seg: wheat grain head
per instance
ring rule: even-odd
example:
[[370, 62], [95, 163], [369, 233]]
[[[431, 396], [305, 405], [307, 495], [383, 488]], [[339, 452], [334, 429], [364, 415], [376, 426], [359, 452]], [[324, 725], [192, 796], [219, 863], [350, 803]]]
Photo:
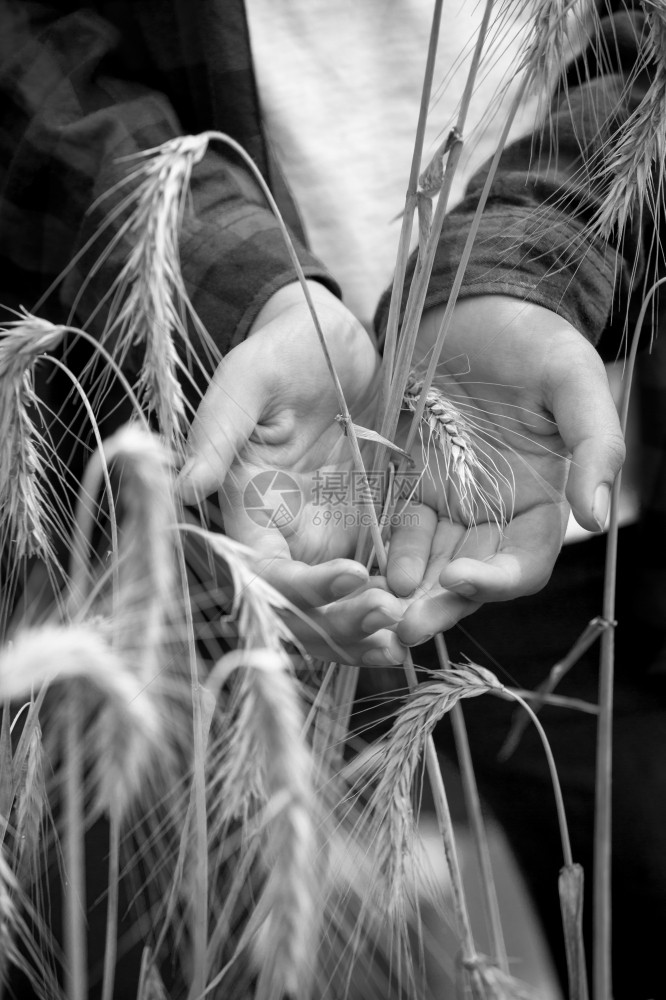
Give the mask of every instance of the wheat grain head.
[[64, 328], [27, 313], [0, 329], [0, 432], [0, 518], [11, 540], [17, 558], [36, 555], [48, 560], [53, 558], [51, 539], [54, 517], [47, 504], [45, 484], [48, 449], [32, 417], [38, 402], [34, 389], [34, 372], [39, 356], [56, 348], [63, 339]]
[[[437, 386], [431, 385], [426, 393], [421, 425], [428, 429], [428, 441], [420, 434], [427, 468], [427, 441], [434, 442], [438, 454], [442, 456], [447, 483], [451, 485], [459, 503], [462, 515], [467, 524], [475, 524], [481, 519], [494, 521], [501, 530], [506, 522], [506, 509], [500, 485], [510, 486], [505, 477], [480, 457], [465, 416], [444, 394]], [[424, 383], [415, 373], [411, 373], [407, 383], [403, 403], [405, 409], [415, 413], [420, 402]], [[434, 472], [428, 468], [428, 474], [434, 478]]]

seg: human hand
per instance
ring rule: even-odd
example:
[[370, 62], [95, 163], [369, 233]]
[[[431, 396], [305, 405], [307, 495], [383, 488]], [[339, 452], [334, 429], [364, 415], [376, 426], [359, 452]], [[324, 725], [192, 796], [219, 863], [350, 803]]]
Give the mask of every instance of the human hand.
[[282, 611], [281, 615], [296, 641], [311, 655], [319, 659], [372, 666], [389, 666], [404, 662], [406, 649], [396, 635], [395, 626], [402, 618], [408, 603], [388, 592], [385, 580], [381, 577], [371, 577], [360, 563], [344, 559], [331, 560], [316, 566], [285, 558], [257, 560], [255, 564], [258, 573], [287, 599], [298, 611]]
[[[350, 663], [376, 653], [375, 664], [399, 662], [404, 649], [386, 626], [397, 622], [404, 607], [396, 597], [369, 583], [368, 570], [351, 559], [359, 529], [357, 509], [342, 499], [333, 503], [319, 502], [316, 477], [339, 477], [346, 495], [353, 464], [349, 443], [336, 417], [341, 407], [300, 286], [294, 284], [281, 289], [267, 304], [247, 340], [233, 349], [219, 365], [194, 420], [188, 442], [190, 455], [179, 481], [182, 498], [190, 504], [219, 489], [225, 533], [252, 548], [261, 560], [261, 574], [311, 618], [310, 626], [293, 617], [289, 625], [312, 654], [333, 658], [331, 642], [346, 651]], [[378, 355], [369, 335], [338, 299], [319, 283], [310, 282], [310, 290], [345, 397], [354, 419], [362, 423], [372, 410]], [[342, 600], [354, 592], [354, 601]]]
[[[485, 602], [506, 600], [537, 591], [547, 583], [563, 540], [570, 505], [579, 524], [588, 530], [601, 531], [608, 515], [610, 488], [624, 458], [624, 443], [603, 363], [595, 350], [573, 326], [550, 310], [509, 297], [495, 295], [463, 300], [457, 304], [437, 375], [446, 395], [471, 421], [478, 452], [493, 460], [508, 521], [501, 532], [490, 510], [477, 509], [474, 524], [450, 485], [445, 491], [443, 461], [430, 443], [426, 453], [433, 474], [423, 476], [421, 504], [409, 508], [416, 522], [397, 527], [392, 534], [387, 579], [393, 594], [411, 597], [411, 604], [398, 628], [399, 639], [411, 646], [450, 626]], [[441, 309], [424, 316], [417, 347], [421, 369], [428, 362], [441, 317]], [[421, 445], [417, 440], [413, 457], [421, 459]]]

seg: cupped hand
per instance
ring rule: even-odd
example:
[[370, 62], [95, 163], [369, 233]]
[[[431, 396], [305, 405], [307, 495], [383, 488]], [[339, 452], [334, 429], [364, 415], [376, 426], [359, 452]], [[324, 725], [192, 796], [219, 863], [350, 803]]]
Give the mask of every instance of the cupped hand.
[[[464, 499], [447, 471], [445, 457], [428, 434], [412, 446], [415, 460], [428, 465], [415, 500], [404, 512], [411, 514], [392, 531], [387, 578], [391, 591], [412, 601], [398, 629], [398, 637], [410, 646], [450, 627], [485, 601], [501, 601], [535, 592], [548, 581], [564, 537], [570, 506], [580, 526], [592, 531], [602, 530], [608, 514], [610, 489], [624, 458], [624, 441], [602, 361], [594, 348], [570, 323], [546, 308], [497, 294], [458, 302], [437, 370], [437, 383], [458, 410], [471, 438], [470, 447], [486, 471], [470, 469], [490, 500]], [[428, 363], [441, 317], [441, 309], [425, 315], [417, 345], [421, 369]], [[497, 494], [501, 497], [503, 518], [498, 517]]]
[[[363, 513], [352, 499], [355, 471], [348, 439], [336, 418], [341, 408], [329, 369], [300, 286], [290, 284], [275, 294], [261, 313], [250, 336], [227, 355], [217, 369], [196, 414], [188, 440], [189, 458], [178, 480], [181, 496], [191, 504], [219, 490], [225, 533], [251, 547], [260, 559], [262, 575], [310, 617], [309, 624], [293, 615], [288, 624], [311, 654], [336, 659], [342, 649], [350, 662], [397, 663], [404, 650], [388, 626], [395, 626], [404, 605], [379, 586], [370, 586], [368, 571], [352, 559]], [[309, 288], [352, 419], [361, 423], [372, 420], [378, 359], [377, 349], [365, 329], [324, 286], [310, 281]]]
[[[189, 458], [178, 481], [185, 502], [195, 502], [219, 489], [226, 532], [257, 550], [263, 556], [296, 558], [312, 564], [353, 553], [357, 531], [346, 505], [353, 464], [352, 453], [341, 423], [335, 420], [342, 410], [328, 366], [300, 286], [288, 285], [273, 297], [259, 318], [251, 335], [220, 362], [195, 416], [188, 439]], [[379, 357], [370, 336], [340, 301], [321, 284], [309, 283], [320, 324], [349, 409], [356, 420], [370, 419]]]

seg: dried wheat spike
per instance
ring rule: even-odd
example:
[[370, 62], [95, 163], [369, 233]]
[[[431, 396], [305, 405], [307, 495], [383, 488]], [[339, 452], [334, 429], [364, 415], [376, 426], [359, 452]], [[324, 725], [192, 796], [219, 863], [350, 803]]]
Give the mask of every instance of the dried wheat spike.
[[148, 412], [156, 415], [159, 427], [169, 445], [181, 456], [183, 451], [186, 404], [178, 376], [180, 366], [177, 348], [178, 340], [188, 350], [189, 338], [185, 316], [193, 318], [181, 271], [179, 249], [180, 226], [193, 168], [204, 157], [208, 142], [207, 135], [177, 137], [154, 149], [144, 151], [136, 157], [138, 164], [125, 181], [134, 185], [124, 204], [132, 210], [120, 233], [132, 243], [129, 255], [113, 286], [113, 296], [105, 335], [113, 334], [116, 341], [115, 354], [120, 365], [130, 350], [138, 344], [143, 345], [145, 353], [137, 388], [139, 396]]
[[14, 945], [14, 931], [16, 920], [14, 907], [11, 896], [11, 891], [16, 885], [15, 877], [4, 857], [2, 850], [0, 848], [0, 994], [2, 990], [2, 985], [6, 971], [6, 966], [13, 957], [15, 952]]
[[[62, 698], [81, 697], [81, 706], [90, 711], [92, 718], [82, 751], [90, 763], [97, 808], [105, 811], [114, 803], [121, 814], [138, 792], [142, 790], [156, 768], [170, 757], [170, 748], [151, 692], [107, 640], [108, 625], [99, 622], [73, 625], [45, 625], [18, 632], [12, 643], [0, 648], [0, 698], [10, 701], [28, 697], [33, 689], [56, 682], [66, 685]], [[50, 735], [56, 745], [63, 738], [66, 713], [53, 713]]]
[[37, 858], [40, 847], [40, 835], [42, 827], [42, 821], [47, 802], [47, 796], [44, 771], [42, 737], [40, 724], [36, 721], [30, 738], [26, 763], [18, 794], [16, 828], [17, 850], [17, 877], [21, 880], [35, 880], [38, 869]]
[[0, 330], [0, 471], [0, 523], [4, 524], [19, 558], [37, 555], [47, 559], [53, 555], [50, 537], [52, 528], [44, 486], [46, 474], [43, 442], [32, 416], [38, 403], [34, 390], [34, 369], [39, 356], [54, 349], [63, 338], [64, 329], [25, 312]]
[[402, 900], [405, 866], [411, 854], [410, 840], [414, 826], [411, 805], [411, 796], [418, 764], [427, 738], [440, 720], [460, 699], [478, 696], [492, 690], [501, 690], [502, 686], [493, 673], [475, 664], [467, 663], [454, 668], [435, 672], [430, 680], [418, 685], [407, 699], [397, 715], [389, 737], [382, 777], [372, 795], [372, 810], [377, 820], [376, 841], [378, 866], [386, 896], [382, 901], [392, 914], [396, 913]]
[[605, 169], [608, 188], [593, 224], [602, 236], [608, 237], [616, 226], [620, 232], [631, 222], [634, 212], [639, 214], [647, 207], [656, 217], [660, 210], [660, 201], [663, 195], [661, 182], [655, 183], [654, 171], [655, 165], [660, 173], [666, 155], [666, 131], [664, 127], [664, 106], [666, 102], [666, 9], [662, 3], [655, 0], [643, 0], [648, 29], [643, 40], [644, 59], [654, 65], [654, 72], [650, 85], [637, 108], [618, 132]]
[[[306, 997], [311, 973], [311, 961], [318, 934], [317, 904], [319, 889], [317, 825], [311, 754], [303, 736], [303, 719], [297, 683], [289, 670], [289, 660], [284, 651], [269, 648], [238, 650], [225, 654], [213, 670], [208, 683], [214, 688], [232, 670], [241, 669], [245, 700], [250, 709], [245, 715], [249, 731], [228, 753], [232, 759], [224, 789], [225, 797], [236, 800], [240, 790], [233, 787], [234, 782], [247, 783], [242, 771], [252, 760], [260, 764], [265, 800], [265, 815], [261, 857], [267, 876], [266, 883], [250, 921], [247, 933], [252, 938], [258, 932], [254, 946], [254, 960], [258, 967], [256, 999], [285, 995]], [[255, 780], [250, 766], [250, 783]]]
[[[429, 429], [430, 436], [443, 456], [448, 481], [452, 484], [458, 498], [464, 518], [471, 524], [476, 523], [483, 512], [486, 519], [494, 521], [501, 527], [506, 523], [505, 505], [499, 487], [498, 479], [479, 458], [465, 417], [437, 387], [433, 385], [426, 392], [422, 421]], [[410, 373], [403, 399], [403, 407], [413, 413], [417, 410], [424, 383], [415, 373]]]

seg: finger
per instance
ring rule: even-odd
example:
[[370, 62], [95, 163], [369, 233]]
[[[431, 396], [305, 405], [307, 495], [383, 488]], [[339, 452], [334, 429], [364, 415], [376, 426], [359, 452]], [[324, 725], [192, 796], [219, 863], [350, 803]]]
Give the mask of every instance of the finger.
[[[446, 518], [440, 518], [438, 521], [426, 570], [423, 579], [423, 588], [424, 592], [433, 587], [439, 588], [439, 578], [442, 570], [460, 550], [466, 539], [470, 539], [470, 531], [462, 525], [451, 521]], [[497, 545], [496, 537], [492, 544], [483, 554], [490, 554], [496, 550]], [[485, 541], [487, 525], [474, 530], [483, 532], [482, 537]], [[480, 537], [475, 533], [474, 538], [478, 542]], [[478, 547], [475, 551], [481, 551]]]
[[616, 406], [611, 394], [606, 373], [601, 359], [590, 345], [586, 345], [578, 364], [570, 365], [553, 390], [552, 411], [562, 438], [572, 457], [566, 491], [566, 495], [578, 523], [587, 530], [598, 531], [604, 528], [608, 512], [611, 487], [625, 457], [625, 447]]
[[330, 623], [340, 641], [352, 640], [371, 635], [380, 630], [395, 626], [401, 619], [405, 610], [404, 602], [392, 594], [376, 589], [369, 588], [363, 592], [330, 605], [325, 609]]
[[[394, 632], [387, 629], [380, 629], [368, 637], [350, 638], [345, 629], [339, 630], [336, 623], [332, 622], [325, 611], [315, 609], [303, 617], [287, 614], [283, 616], [287, 625], [297, 641], [313, 656], [322, 659], [331, 659], [350, 664], [374, 666], [393, 666], [403, 662], [406, 655], [406, 649]], [[340, 659], [340, 654], [344, 652], [344, 658]]]
[[287, 558], [280, 558], [271, 560], [261, 560], [258, 565], [259, 570], [264, 578], [293, 604], [302, 609], [321, 607], [356, 591], [367, 583], [369, 576], [368, 572], [360, 563], [346, 559], [337, 559], [314, 566]]
[[431, 508], [416, 502], [410, 502], [400, 509], [400, 524], [392, 529], [387, 567], [387, 581], [391, 591], [401, 597], [408, 597], [421, 584], [428, 563], [437, 526], [437, 512]]
[[404, 602], [390, 594], [378, 589], [368, 588], [363, 592], [318, 609], [312, 608], [308, 610], [305, 617], [324, 627], [332, 640], [341, 646], [357, 643], [361, 640], [394, 627], [401, 619], [405, 610]]
[[474, 612], [479, 607], [479, 603], [445, 590], [433, 593], [416, 600], [411, 604], [397, 628], [398, 639], [408, 646], [421, 644], [440, 632], [448, 630], [462, 618]]
[[[508, 525], [498, 547], [496, 539], [497, 529], [488, 525], [481, 530], [476, 541], [472, 535], [460, 550], [460, 555], [445, 566], [438, 577], [440, 585], [450, 591], [480, 603], [490, 601], [503, 601], [537, 592], [547, 583], [561, 547], [567, 520], [568, 510], [565, 504], [543, 504], [521, 514]], [[497, 548], [494, 553], [488, 555], [488, 548]], [[484, 535], [496, 537], [484, 540]]]
[[233, 463], [255, 430], [265, 406], [263, 382], [255, 376], [251, 377], [253, 352], [249, 341], [236, 348], [220, 363], [196, 412], [188, 438], [188, 456], [176, 484], [185, 503], [193, 503], [210, 494], [223, 483]]

